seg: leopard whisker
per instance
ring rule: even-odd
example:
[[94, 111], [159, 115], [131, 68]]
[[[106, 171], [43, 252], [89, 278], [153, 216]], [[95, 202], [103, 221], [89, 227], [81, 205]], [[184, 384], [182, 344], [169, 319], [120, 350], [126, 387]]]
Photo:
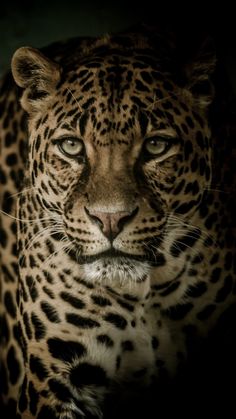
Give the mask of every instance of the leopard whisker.
[[26, 188], [19, 192], [9, 195], [7, 199], [18, 196], [25, 194], [32, 190], [34, 190], [37, 188], [33, 187], [29, 187], [31, 188]]
[[64, 240], [66, 243], [63, 244], [60, 248], [56, 250], [51, 254], [44, 260], [44, 265], [47, 267], [54, 256], [58, 255], [58, 253], [62, 251], [64, 249], [68, 247], [71, 243], [67, 237], [65, 235]]
[[13, 215], [6, 212], [2, 210], [0, 210], [0, 213], [16, 221], [19, 221], [25, 223], [32, 223], [40, 221], [48, 220], [51, 218], [49, 217], [40, 218], [32, 219], [25, 219], [14, 216]]
[[67, 90], [71, 95], [72, 97], [75, 101], [78, 106], [79, 109], [82, 113], [83, 111], [83, 109], [82, 109], [80, 104], [72, 92], [68, 87]]

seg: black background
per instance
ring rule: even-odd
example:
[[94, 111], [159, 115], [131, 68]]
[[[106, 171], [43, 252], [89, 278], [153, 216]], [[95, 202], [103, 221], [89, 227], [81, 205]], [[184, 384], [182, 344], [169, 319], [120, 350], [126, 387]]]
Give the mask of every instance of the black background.
[[205, 32], [213, 36], [218, 49], [223, 57], [225, 64], [233, 85], [236, 87], [236, 51], [235, 43], [236, 37], [236, 22], [233, 1], [229, 2], [219, 1], [212, 2], [191, 0], [187, 2], [176, 1], [144, 0], [120, 0], [116, 1], [94, 0], [40, 0], [34, 1], [24, 0], [0, 2], [0, 75], [9, 68], [12, 54], [18, 47], [26, 45], [37, 47], [42, 47], [54, 41], [75, 36], [97, 36], [109, 32], [122, 30], [133, 24], [141, 21], [177, 29], [189, 43], [189, 49], [191, 49], [191, 38], [199, 33]]

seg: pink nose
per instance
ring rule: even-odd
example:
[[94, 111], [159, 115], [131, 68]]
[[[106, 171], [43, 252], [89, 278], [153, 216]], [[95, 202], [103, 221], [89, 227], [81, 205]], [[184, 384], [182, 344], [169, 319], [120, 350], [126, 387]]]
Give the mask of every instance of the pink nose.
[[112, 242], [122, 230], [125, 224], [132, 220], [138, 211], [138, 208], [130, 212], [126, 211], [116, 212], [113, 213], [88, 210], [85, 206], [85, 210], [90, 219], [97, 224], [104, 235]]

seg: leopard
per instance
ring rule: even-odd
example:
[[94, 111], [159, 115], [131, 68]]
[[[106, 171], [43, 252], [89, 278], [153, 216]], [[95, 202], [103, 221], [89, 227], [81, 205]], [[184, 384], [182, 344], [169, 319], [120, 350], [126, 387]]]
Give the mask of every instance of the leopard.
[[[178, 377], [183, 377], [185, 398], [191, 394], [188, 384], [193, 385], [192, 372], [204, 384], [206, 367], [212, 358], [216, 361], [210, 371], [214, 382], [220, 370], [219, 358], [226, 360], [230, 350], [229, 340], [235, 325], [236, 287], [234, 194], [235, 168], [234, 114], [226, 92], [231, 91], [223, 85], [216, 52], [206, 41], [188, 57], [180, 52], [178, 43], [144, 24], [133, 29], [97, 37], [74, 38], [40, 49], [21, 46], [12, 57], [12, 71], [2, 79], [0, 91], [0, 167], [1, 201], [0, 248], [0, 382], [2, 402], [6, 409], [6, 417], [21, 419], [93, 419], [124, 417], [128, 409], [136, 417], [153, 416], [146, 408], [153, 396], [156, 418], [164, 397], [165, 411], [175, 393], [182, 400]], [[215, 355], [220, 345], [227, 350]], [[199, 394], [201, 385], [195, 384], [195, 393]]]

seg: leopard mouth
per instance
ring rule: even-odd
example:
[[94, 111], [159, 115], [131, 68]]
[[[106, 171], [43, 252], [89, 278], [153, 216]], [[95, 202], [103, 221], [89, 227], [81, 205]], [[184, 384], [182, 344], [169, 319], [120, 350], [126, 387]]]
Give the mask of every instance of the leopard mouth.
[[123, 262], [134, 261], [147, 263], [151, 266], [161, 266], [165, 262], [163, 254], [159, 252], [155, 253], [155, 258], [152, 253], [148, 253], [144, 255], [136, 255], [128, 253], [123, 252], [112, 247], [111, 248], [103, 252], [98, 253], [93, 255], [79, 255], [74, 249], [69, 252], [70, 257], [79, 264], [83, 265], [84, 264], [90, 264], [96, 261], [100, 261], [104, 260], [111, 261], [115, 261], [122, 260]]

